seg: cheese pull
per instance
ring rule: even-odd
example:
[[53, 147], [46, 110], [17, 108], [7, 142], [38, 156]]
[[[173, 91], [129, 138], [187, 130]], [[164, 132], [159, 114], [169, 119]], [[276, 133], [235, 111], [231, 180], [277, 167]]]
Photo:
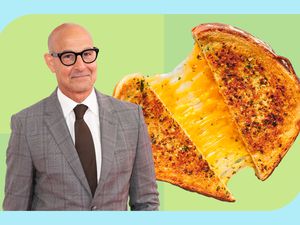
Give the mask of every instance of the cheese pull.
[[224, 183], [228, 181], [232, 175], [245, 166], [252, 166], [252, 160], [243, 143], [232, 119], [227, 106], [218, 90], [218, 86], [214, 80], [213, 75], [200, 51], [199, 45], [195, 44], [191, 55], [179, 66], [171, 74], [157, 75], [146, 79], [151, 87], [175, 120], [179, 123], [182, 128], [196, 147], [197, 154], [202, 155], [208, 162], [211, 167]]

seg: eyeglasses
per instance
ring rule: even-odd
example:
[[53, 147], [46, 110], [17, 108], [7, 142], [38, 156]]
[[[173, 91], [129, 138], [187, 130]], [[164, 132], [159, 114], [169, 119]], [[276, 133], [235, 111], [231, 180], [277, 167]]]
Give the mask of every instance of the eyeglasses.
[[74, 65], [75, 64], [77, 60], [77, 56], [80, 55], [83, 61], [84, 62], [88, 64], [92, 63], [96, 60], [98, 55], [99, 49], [95, 47], [94, 47], [90, 49], [86, 49], [81, 52], [66, 51], [59, 53], [51, 53], [51, 56], [56, 57], [58, 57], [63, 65], [68, 66]]

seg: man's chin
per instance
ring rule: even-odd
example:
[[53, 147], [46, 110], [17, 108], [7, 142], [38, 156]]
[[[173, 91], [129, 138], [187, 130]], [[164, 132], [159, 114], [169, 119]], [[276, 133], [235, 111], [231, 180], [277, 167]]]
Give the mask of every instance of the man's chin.
[[91, 92], [93, 88], [93, 85], [90, 83], [86, 84], [82, 83], [80, 84], [72, 85], [72, 86], [69, 90], [69, 92], [74, 94], [77, 95], [82, 94], [86, 94]]
[[92, 91], [93, 87], [79, 87], [81, 88], [77, 88], [73, 90], [74, 94], [83, 94], [90, 93]]
[[71, 85], [71, 90], [75, 92], [76, 93], [83, 93], [88, 91], [92, 89], [93, 88], [93, 84], [90, 79], [84, 78], [82, 79], [83, 78], [77, 78], [78, 80], [81, 79], [80, 81], [81, 82], [74, 82], [72, 86]]

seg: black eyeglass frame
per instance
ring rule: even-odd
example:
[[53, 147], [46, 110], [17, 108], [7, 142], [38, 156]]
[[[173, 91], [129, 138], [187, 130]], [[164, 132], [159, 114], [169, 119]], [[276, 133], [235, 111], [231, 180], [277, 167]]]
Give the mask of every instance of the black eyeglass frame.
[[[75, 64], [77, 60], [78, 55], [80, 55], [84, 63], [89, 64], [94, 62], [95, 61], [96, 61], [99, 51], [100, 50], [96, 47], [92, 47], [94, 48], [86, 49], [80, 52], [66, 51], [59, 53], [51, 53], [49, 54], [53, 57], [57, 57], [59, 58], [61, 63], [66, 66], [71, 66]], [[68, 53], [73, 53], [75, 55], [75, 59], [73, 63], [71, 64], [65, 64], [62, 60], [62, 55]], [[85, 52], [90, 51], [93, 50], [96, 52], [96, 56], [94, 60], [90, 62], [86, 62], [82, 56]]]

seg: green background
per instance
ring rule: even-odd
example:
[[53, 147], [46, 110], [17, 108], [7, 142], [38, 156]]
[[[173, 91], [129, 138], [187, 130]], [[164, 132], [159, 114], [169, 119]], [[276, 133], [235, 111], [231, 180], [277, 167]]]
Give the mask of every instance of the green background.
[[[127, 74], [139, 72], [146, 75], [151, 75], [169, 72], [175, 68], [191, 51], [193, 46], [193, 39], [191, 35], [191, 29], [198, 24], [209, 22], [216, 22], [227, 23], [243, 29], [256, 36], [271, 45], [277, 53], [290, 59], [296, 72], [300, 71], [300, 62], [299, 47], [300, 33], [297, 21], [300, 21], [300, 15], [30, 15], [13, 20], [0, 34], [1, 69], [0, 96], [1, 100], [0, 121], [0, 203], [3, 199], [5, 174], [5, 154], [10, 132], [10, 119], [11, 115], [49, 95], [56, 87], [55, 75], [51, 74], [44, 62], [43, 55], [47, 50], [47, 38], [52, 29], [63, 22], [72, 22], [81, 24], [91, 32], [94, 38], [95, 46], [100, 47], [100, 54], [98, 60], [98, 79], [96, 83], [96, 88], [104, 93], [111, 95], [115, 84]], [[237, 200], [235, 203], [223, 202], [181, 189], [165, 182], [158, 182], [161, 206], [160, 210], [273, 210], [283, 207], [294, 199], [300, 190], [300, 181], [298, 173], [300, 169], [300, 142], [299, 137], [288, 153], [269, 179], [263, 182], [256, 178], [252, 169], [244, 169], [234, 176], [229, 182], [229, 188]]]

